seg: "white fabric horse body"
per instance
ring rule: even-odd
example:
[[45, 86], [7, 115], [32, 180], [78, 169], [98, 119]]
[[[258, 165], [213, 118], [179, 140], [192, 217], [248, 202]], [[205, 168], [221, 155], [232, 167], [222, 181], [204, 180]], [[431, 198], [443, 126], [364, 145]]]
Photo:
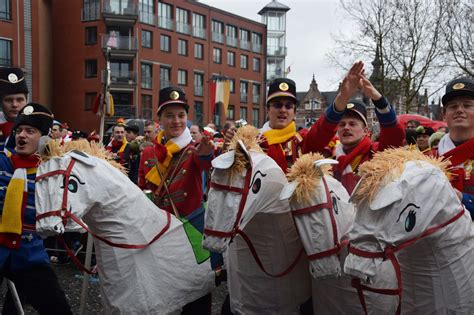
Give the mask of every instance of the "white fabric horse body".
[[[349, 195], [341, 183], [328, 174], [328, 165], [337, 163], [337, 161], [325, 159], [320, 154], [304, 154], [292, 167], [288, 175], [290, 182], [283, 188], [280, 198], [289, 199], [296, 225], [310, 263], [310, 270], [312, 277], [312, 286], [313, 308], [315, 314], [364, 314], [356, 289], [351, 286], [352, 277], [342, 272], [344, 261], [347, 255], [347, 249], [348, 233], [354, 221], [355, 213], [353, 204], [349, 202]], [[365, 292], [365, 296], [370, 314], [380, 314], [396, 310], [396, 298]], [[383, 271], [388, 273], [381, 276], [376, 286], [387, 288], [394, 284], [390, 280], [390, 265], [384, 265]]]
[[[227, 152], [213, 160], [214, 169], [208, 199], [205, 222], [205, 237], [203, 243], [204, 247], [217, 252], [226, 252], [226, 264], [228, 271], [228, 285], [232, 312], [236, 314], [293, 314], [298, 311], [298, 306], [310, 298], [311, 292], [307, 261], [302, 254], [302, 245], [289, 212], [289, 202], [279, 200], [279, 194], [286, 181], [285, 175], [274, 161], [264, 153], [245, 149], [245, 145], [241, 142], [241, 150], [245, 152], [248, 162], [252, 166], [251, 174], [247, 174], [247, 168], [236, 174], [232, 173], [231, 167], [234, 163], [234, 151]], [[281, 273], [287, 268], [300, 256], [298, 262], [287, 275], [280, 277], [271, 277], [264, 273], [256, 262], [248, 246], [239, 235], [220, 237], [213, 235], [210, 230], [224, 232], [242, 230], [252, 242], [265, 270], [272, 274]], [[224, 186], [242, 189], [248, 188], [248, 195], [244, 201], [241, 218], [236, 222], [242, 197], [241, 193], [225, 191]], [[246, 183], [246, 174], [250, 177], [250, 182]], [[215, 186], [221, 184], [221, 188]]]
[[[192, 248], [180, 221], [171, 215], [169, 228], [159, 239], [144, 249], [131, 249], [112, 247], [99, 240], [94, 239], [96, 255], [105, 312], [109, 314], [167, 314], [174, 313], [188, 303], [210, 292], [214, 287], [214, 275], [209, 260], [197, 265]], [[168, 214], [154, 205], [137, 186], [132, 183], [125, 175], [102, 159], [72, 152], [62, 157], [56, 157], [42, 163], [38, 170], [37, 176], [59, 169], [65, 170], [72, 158], [77, 160], [73, 168], [69, 182], [64, 186], [64, 176], [54, 176], [46, 178], [37, 183], [36, 194], [36, 205], [38, 214], [61, 208], [63, 187], [68, 189], [68, 209], [77, 217], [82, 218], [92, 232], [114, 243], [129, 244], [145, 244], [151, 240], [168, 224]], [[44, 236], [52, 235], [65, 231], [60, 217], [50, 216], [37, 221], [37, 231]], [[68, 223], [66, 230], [70, 230]]]
[[[352, 196], [359, 206], [354, 225], [349, 234], [351, 245], [354, 249], [372, 253], [381, 253], [389, 260], [394, 259], [394, 270], [398, 259], [401, 272], [401, 283], [403, 290], [401, 309], [401, 314], [474, 314], [474, 232], [471, 218], [467, 210], [465, 210], [443, 171], [443, 167], [423, 156], [407, 157], [398, 162], [390, 157], [397, 155], [417, 154], [392, 150], [384, 155], [376, 156], [373, 161], [361, 166], [362, 180]], [[370, 283], [376, 280], [383, 257], [365, 257], [351, 250], [344, 267], [346, 272]], [[374, 191], [373, 197], [367, 198], [368, 191]], [[380, 175], [380, 180], [373, 179]]]

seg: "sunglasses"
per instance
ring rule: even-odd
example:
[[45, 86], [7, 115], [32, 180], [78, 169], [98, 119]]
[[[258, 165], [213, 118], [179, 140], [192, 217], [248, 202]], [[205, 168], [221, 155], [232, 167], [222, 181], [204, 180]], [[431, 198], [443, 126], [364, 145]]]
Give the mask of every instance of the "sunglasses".
[[281, 109], [283, 106], [287, 109], [289, 110], [295, 108], [295, 104], [291, 102], [284, 102], [286, 103], [278, 102], [272, 102], [274, 103], [270, 103], [270, 107], [271, 106], [277, 109]]

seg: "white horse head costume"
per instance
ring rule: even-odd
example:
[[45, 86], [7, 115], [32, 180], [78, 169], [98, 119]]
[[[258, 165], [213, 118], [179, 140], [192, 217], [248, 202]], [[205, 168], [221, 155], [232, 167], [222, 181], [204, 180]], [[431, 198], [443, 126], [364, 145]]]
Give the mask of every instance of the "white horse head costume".
[[[41, 164], [37, 173], [36, 199], [37, 217], [36, 229], [41, 235], [46, 236], [69, 230], [72, 218], [84, 220], [93, 235], [101, 239], [94, 239], [104, 307], [109, 314], [167, 314], [175, 312], [188, 303], [210, 292], [214, 287], [215, 276], [208, 260], [200, 264], [196, 262], [193, 250], [180, 221], [173, 216], [155, 206], [138, 187], [131, 182], [126, 175], [105, 160], [92, 154], [100, 155], [100, 149], [85, 142], [76, 143], [70, 142], [64, 150], [51, 143], [49, 149], [53, 156]], [[78, 145], [81, 151], [68, 151], [73, 145]], [[141, 244], [141, 246], [126, 246], [131, 244]]]
[[[297, 228], [303, 243], [310, 265], [310, 270], [313, 277], [312, 287], [313, 291], [313, 309], [316, 314], [358, 314], [363, 311], [357, 292], [351, 285], [352, 278], [342, 273], [343, 265], [347, 252], [348, 232], [352, 226], [355, 215], [354, 207], [349, 201], [349, 196], [342, 184], [331, 176], [329, 170], [330, 166], [339, 162], [329, 159], [325, 159], [319, 154], [309, 153], [300, 157], [292, 167], [287, 175], [289, 182], [281, 192], [281, 199], [290, 199], [290, 204]], [[393, 298], [381, 298], [370, 293], [365, 294], [372, 313], [379, 314], [389, 311], [395, 302]], [[392, 283], [377, 283], [381, 286], [388, 286]]]
[[[257, 142], [258, 130], [251, 126], [244, 126], [239, 129], [230, 146], [231, 150], [214, 159], [212, 163], [214, 170], [212, 174], [206, 214], [203, 246], [211, 250], [221, 252], [227, 249], [226, 262], [228, 270], [228, 283], [232, 312], [240, 314], [292, 314], [311, 294], [310, 283], [307, 262], [302, 255], [302, 246], [291, 217], [288, 201], [279, 201], [280, 192], [286, 182], [285, 175], [277, 164], [261, 150]], [[274, 277], [268, 276], [265, 272], [278, 276]], [[253, 246], [254, 254], [249, 247]], [[248, 243], [243, 240], [247, 237]], [[256, 262], [258, 256], [260, 263]]]
[[[389, 260], [397, 272], [398, 295], [402, 301], [397, 313], [474, 314], [474, 235], [471, 217], [460, 201], [445, 174], [447, 163], [428, 157], [417, 151], [407, 151], [403, 149], [391, 149], [376, 154], [372, 160], [361, 165], [360, 170], [361, 179], [352, 196], [357, 205], [357, 211], [354, 225], [349, 234], [350, 240], [350, 253], [345, 262], [345, 272], [362, 279], [362, 283], [371, 283], [376, 280], [379, 267], [384, 260]], [[401, 292], [403, 288], [403, 299]]]

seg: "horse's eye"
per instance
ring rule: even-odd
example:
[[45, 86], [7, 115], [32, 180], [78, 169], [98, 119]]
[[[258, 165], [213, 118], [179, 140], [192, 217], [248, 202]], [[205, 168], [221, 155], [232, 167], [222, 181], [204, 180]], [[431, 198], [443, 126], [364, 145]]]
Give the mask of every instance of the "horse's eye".
[[259, 189], [260, 191], [261, 185], [261, 179], [259, 178], [257, 178], [254, 182], [252, 186], [252, 191], [254, 194], [258, 193]]
[[69, 179], [68, 186], [68, 190], [73, 193], [76, 193], [78, 189], [78, 185], [76, 181], [76, 180], [73, 179]]
[[334, 196], [332, 196], [332, 198], [333, 208], [336, 215], [338, 214], [338, 205], [337, 201], [338, 199]]
[[412, 231], [416, 223], [416, 213], [414, 210], [410, 210], [408, 216], [406, 217], [405, 224], [405, 228], [406, 232], [408, 232]]

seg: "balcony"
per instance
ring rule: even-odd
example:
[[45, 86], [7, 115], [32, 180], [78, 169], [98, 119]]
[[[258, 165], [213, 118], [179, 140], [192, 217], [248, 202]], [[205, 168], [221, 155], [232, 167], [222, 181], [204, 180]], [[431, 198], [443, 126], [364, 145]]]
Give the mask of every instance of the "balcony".
[[99, 3], [93, 3], [95, 4], [88, 5], [81, 9], [81, 21], [92, 21], [99, 20], [100, 16], [100, 8]]
[[220, 43], [224, 43], [224, 35], [225, 34], [221, 33], [212, 32], [212, 41], [215, 42]]
[[283, 57], [287, 55], [287, 49], [286, 47], [276, 46], [268, 46], [267, 49], [267, 55], [270, 56]]
[[138, 39], [134, 36], [118, 36], [114, 34], [101, 34], [101, 41], [103, 50], [105, 51], [109, 48], [111, 48], [110, 53], [110, 57], [112, 58], [127, 59], [131, 59], [135, 58], [137, 52], [138, 44]]
[[[136, 71], [122, 71], [110, 70], [110, 89], [113, 90], [133, 91], [135, 89], [136, 81]], [[102, 69], [102, 83], [106, 82], [106, 71]]]
[[122, 118], [127, 119], [132, 118], [136, 118], [136, 115], [135, 110], [136, 106], [134, 105], [128, 105], [118, 104], [114, 104], [114, 114], [113, 118]]
[[103, 16], [106, 24], [111, 25], [120, 25], [129, 26], [135, 24], [139, 16], [138, 12], [138, 8], [136, 4], [132, 4], [127, 1], [123, 0], [104, 0], [103, 5]]
[[197, 27], [193, 27], [193, 36], [199, 38], [206, 39], [206, 30], [205, 28]]
[[263, 49], [262, 44], [256, 43], [252, 43], [252, 50], [253, 52], [261, 54], [263, 52], [262, 47]]
[[228, 46], [235, 47], [237, 47], [238, 43], [238, 39], [234, 37], [231, 37], [227, 36], [226, 38], [226, 42]]
[[171, 19], [164, 17], [158, 17], [158, 27], [170, 30], [173, 30], [174, 28], [174, 21]]
[[203, 96], [203, 86], [201, 85], [195, 85], [194, 88], [194, 95], [197, 96]]
[[247, 98], [248, 94], [246, 93], [242, 93], [241, 91], [240, 96], [240, 101], [244, 103], [247, 103]]
[[142, 24], [143, 23], [151, 25], [156, 25], [157, 21], [157, 17], [152, 13], [149, 12], [139, 11], [139, 20]]
[[176, 22], [176, 32], [184, 34], [189, 34], [191, 33], [190, 29], [191, 30], [190, 24], [180, 22]]
[[240, 48], [244, 50], [250, 50], [250, 43], [249, 41], [241, 40], [240, 41]]

